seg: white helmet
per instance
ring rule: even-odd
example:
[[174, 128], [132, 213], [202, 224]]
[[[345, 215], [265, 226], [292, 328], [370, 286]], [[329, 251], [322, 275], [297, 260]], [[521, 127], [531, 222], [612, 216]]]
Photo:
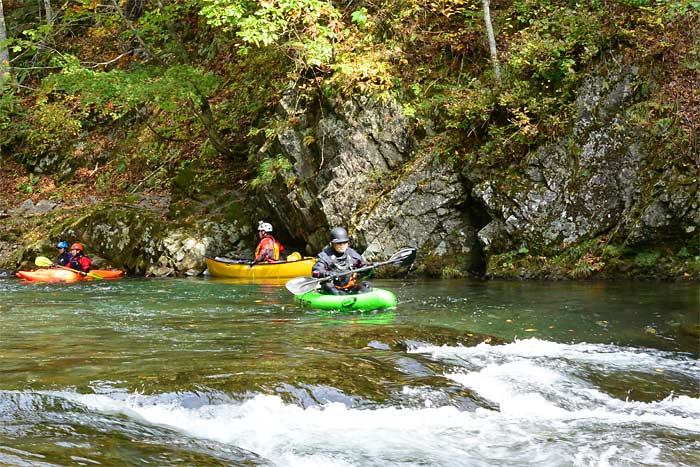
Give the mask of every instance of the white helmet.
[[258, 225], [258, 231], [263, 231], [268, 233], [272, 233], [273, 229], [272, 225], [261, 220]]

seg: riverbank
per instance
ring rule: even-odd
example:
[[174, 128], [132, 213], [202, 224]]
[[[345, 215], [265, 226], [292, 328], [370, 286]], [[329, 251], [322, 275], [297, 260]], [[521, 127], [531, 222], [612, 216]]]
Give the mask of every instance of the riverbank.
[[[72, 186], [76, 190], [68, 193], [48, 182], [48, 178], [40, 177], [35, 192], [22, 194], [20, 189], [32, 175], [18, 173], [3, 179], [5, 193], [0, 199], [0, 214], [3, 224], [0, 240], [0, 269], [10, 272], [33, 267], [35, 256], [52, 256], [56, 242], [73, 233], [77, 235], [73, 240], [86, 243], [97, 267], [116, 267], [137, 275], [198, 275], [204, 271], [204, 254], [211, 256], [251, 256], [254, 239], [252, 228], [228, 217], [211, 205], [212, 199], [201, 203], [184, 218], [171, 218], [171, 195], [166, 189], [136, 196], [126, 192], [103, 193], [99, 196], [79, 196], [81, 190], [89, 190], [89, 186]], [[604, 238], [579, 245], [554, 256], [532, 255], [526, 247], [501, 254], [485, 255], [485, 269], [480, 272], [472, 272], [469, 276], [490, 279], [529, 280], [621, 280], [623, 279], [700, 282], [700, 258], [684, 247], [676, 251], [669, 247], [626, 250], [615, 245], [603, 245]], [[441, 266], [438, 257], [419, 257], [413, 274], [417, 276], [450, 278], [468, 276], [464, 272]], [[178, 247], [172, 247], [172, 257], [163, 257], [164, 249], [155, 245], [169, 236], [178, 235]], [[206, 233], [196, 233], [194, 228], [183, 228], [183, 222], [211, 226]], [[305, 245], [298, 241], [289, 247], [304, 251]], [[155, 269], [158, 261], [171, 266]], [[117, 224], [124, 230], [124, 236], [119, 235]], [[157, 230], [162, 232], [160, 238], [153, 233]], [[598, 249], [599, 255], [587, 253]]]

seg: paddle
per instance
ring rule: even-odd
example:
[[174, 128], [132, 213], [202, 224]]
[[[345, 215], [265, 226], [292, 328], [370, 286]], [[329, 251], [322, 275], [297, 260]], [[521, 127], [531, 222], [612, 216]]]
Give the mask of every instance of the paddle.
[[409, 268], [415, 260], [416, 252], [416, 248], [404, 248], [393, 254], [387, 261], [377, 263], [349, 271], [320, 278], [302, 277], [297, 277], [288, 281], [285, 285], [288, 290], [295, 295], [302, 294], [310, 291], [316, 289], [317, 285], [323, 282], [331, 280], [337, 277], [344, 276], [350, 273], [354, 273], [373, 269], [379, 266], [398, 263], [402, 267]]
[[252, 260], [251, 259], [237, 258], [217, 257], [211, 258], [215, 261], [222, 263], [229, 264], [245, 264], [250, 265]]
[[86, 275], [92, 278], [100, 280], [104, 278], [98, 274], [91, 272], [87, 272], [87, 273], [70, 268], [63, 266], [59, 265], [55, 265], [49, 258], [40, 256], [35, 259], [35, 265], [42, 267], [49, 267], [54, 266], [74, 272], [85, 276]]

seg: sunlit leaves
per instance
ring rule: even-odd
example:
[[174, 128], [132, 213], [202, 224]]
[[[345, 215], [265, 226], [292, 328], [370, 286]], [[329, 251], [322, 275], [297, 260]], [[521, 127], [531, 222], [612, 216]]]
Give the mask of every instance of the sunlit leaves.
[[362, 93], [389, 90], [392, 86], [392, 70], [390, 65], [385, 59], [385, 53], [381, 50], [375, 51], [364, 51], [361, 53], [348, 53], [340, 56], [337, 63], [332, 66], [334, 73], [329, 82], [340, 89], [346, 94], [353, 92], [360, 92]]
[[255, 7], [256, 2], [235, 1], [227, 0], [205, 0], [201, 9], [201, 14], [206, 18], [208, 23], [216, 27], [221, 27], [225, 29], [234, 28], [237, 23], [247, 14], [249, 10]]
[[251, 182], [251, 187], [253, 188], [266, 187], [271, 185], [275, 179], [279, 176], [284, 178], [290, 176], [290, 172], [292, 167], [291, 163], [282, 155], [278, 155], [275, 157], [267, 157], [263, 159], [259, 166], [257, 175]]
[[314, 0], [265, 0], [258, 3], [238, 0], [205, 0], [201, 12], [209, 24], [234, 32], [236, 36], [246, 43], [257, 47], [277, 45], [286, 49], [301, 59], [304, 66], [318, 66], [329, 63], [333, 56], [333, 45], [343, 27], [339, 12], [328, 1]]
[[539, 3], [530, 7], [525, 1], [519, 5], [519, 22], [527, 26], [517, 34], [506, 56], [509, 69], [519, 77], [532, 80], [536, 90], [548, 94], [554, 93], [565, 94], [572, 92], [572, 86], [575, 82], [576, 65], [588, 62], [598, 50], [597, 44], [601, 42], [601, 19], [590, 13], [584, 14], [580, 11], [570, 11], [566, 8], [554, 8], [546, 2]]
[[468, 16], [472, 14], [472, 12], [479, 12], [481, 9], [481, 4], [480, 0], [432, 0], [425, 3], [425, 7], [431, 11], [449, 17], [455, 15], [464, 15]]
[[364, 6], [360, 9], [355, 11], [351, 14], [351, 21], [359, 27], [363, 29], [366, 25], [368, 20], [367, 10]]
[[27, 124], [26, 132], [24, 138], [31, 150], [23, 154], [19, 151], [18, 155], [25, 163], [34, 163], [40, 155], [52, 151], [57, 152], [58, 148], [70, 144], [83, 129], [82, 123], [71, 107], [71, 101], [66, 102], [53, 102], [32, 108], [25, 117]]

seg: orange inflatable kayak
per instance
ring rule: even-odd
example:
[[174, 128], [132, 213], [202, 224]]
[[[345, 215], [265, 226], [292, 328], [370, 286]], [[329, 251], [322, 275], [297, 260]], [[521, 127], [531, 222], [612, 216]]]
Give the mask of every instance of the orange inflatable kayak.
[[[89, 280], [94, 279], [89, 276], [84, 276], [76, 272], [64, 269], [36, 269], [38, 270], [20, 271], [16, 273], [17, 277], [30, 281], [37, 282], [74, 282], [84, 280]], [[111, 269], [94, 269], [89, 272], [99, 275], [104, 279], [112, 279], [120, 277], [123, 273], [123, 270]]]

